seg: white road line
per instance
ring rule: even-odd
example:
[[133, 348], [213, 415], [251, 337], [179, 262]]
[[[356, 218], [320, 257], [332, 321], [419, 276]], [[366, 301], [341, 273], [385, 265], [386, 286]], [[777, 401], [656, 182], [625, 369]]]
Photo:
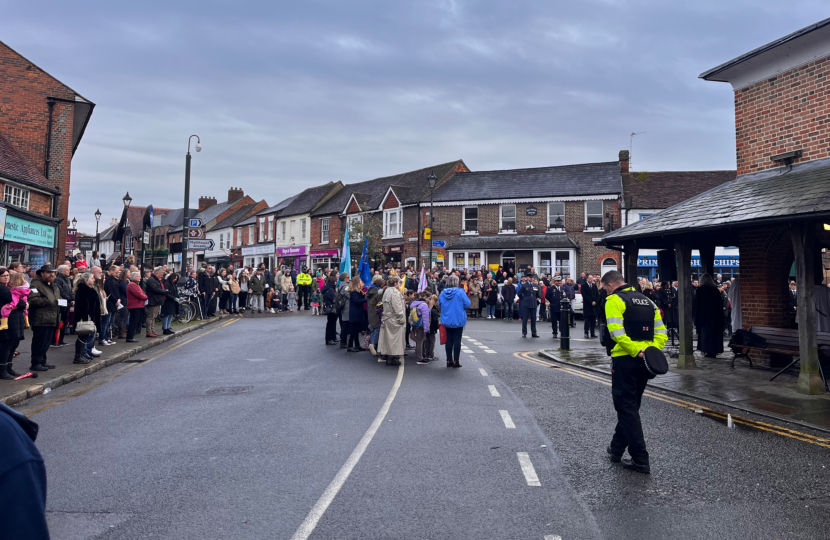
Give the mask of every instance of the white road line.
[[485, 350], [489, 348], [488, 346], [484, 345], [478, 345], [479, 348], [484, 349], [485, 349]]
[[527, 452], [517, 452], [517, 457], [524, 476], [528, 485], [534, 487], [540, 487], [541, 484]]
[[479, 370], [482, 376], [486, 377], [488, 376], [487, 372], [483, 368], [479, 368]]
[[493, 350], [489, 350], [489, 349], [485, 351], [487, 353], [494, 354], [498, 353], [497, 352]]
[[544, 538], [544, 540], [562, 540], [562, 537], [558, 535], [545, 535]]
[[508, 410], [498, 410], [501, 416], [506, 428], [511, 429], [515, 429], [516, 427], [509, 414]]
[[404, 371], [404, 362], [401, 362], [395, 382], [378, 414], [349, 457], [325, 490], [304, 521], [293, 535], [291, 540], [307, 540], [314, 530], [319, 521], [338, 493], [354, 468], [357, 464], [383, 422], [400, 387]]
[[488, 386], [491, 396], [496, 397], [500, 397], [500, 394], [495, 386], [496, 385], [488, 385]]

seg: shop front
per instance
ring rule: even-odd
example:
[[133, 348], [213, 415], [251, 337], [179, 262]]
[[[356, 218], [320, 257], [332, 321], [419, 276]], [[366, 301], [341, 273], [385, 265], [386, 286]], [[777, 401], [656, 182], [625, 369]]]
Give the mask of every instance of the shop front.
[[484, 271], [497, 270], [499, 265], [509, 272], [521, 273], [533, 266], [538, 274], [553, 274], [558, 271], [560, 275], [575, 275], [577, 263], [576, 258], [576, 245], [566, 234], [529, 234], [511, 235], [505, 234], [490, 236], [463, 236], [452, 243], [447, 249], [449, 257], [448, 267], [454, 270], [475, 271]]
[[40, 267], [48, 262], [53, 262], [55, 250], [56, 225], [58, 221], [48, 218], [41, 220], [14, 215], [3, 207], [0, 211], [0, 218], [4, 224], [2, 233], [2, 255], [0, 259], [5, 266], [14, 261], [30, 264], [34, 268]]
[[382, 253], [386, 260], [386, 264], [391, 266], [397, 269], [401, 269], [402, 265], [402, 257], [404, 250], [404, 244], [398, 244], [396, 245], [386, 245], [382, 246]]
[[332, 250], [319, 250], [310, 252], [311, 264], [310, 269], [315, 272], [318, 269], [328, 269], [339, 268], [340, 258], [340, 251], [336, 249]]
[[274, 267], [275, 251], [275, 243], [264, 243], [255, 245], [242, 247], [241, 254], [243, 261], [243, 265], [247, 267], [255, 268], [264, 262], [269, 269]]
[[278, 258], [277, 264], [280, 266], [284, 265], [294, 269], [298, 272], [302, 271], [303, 268], [308, 266], [308, 251], [307, 246], [303, 245], [304, 246], [295, 246], [276, 249], [277, 258]]
[[[715, 272], [722, 275], [723, 280], [728, 280], [739, 276], [740, 262], [740, 258], [736, 248], [735, 253], [727, 255], [716, 255], [714, 263]], [[637, 271], [638, 277], [643, 277], [651, 280], [655, 277], [659, 278], [657, 254], [652, 255], [640, 255], [638, 258]], [[694, 250], [692, 254], [691, 267], [692, 275], [693, 279], [699, 279], [702, 272], [702, 267], [698, 252]]]
[[468, 271], [474, 271], [481, 270], [483, 265], [485, 265], [483, 251], [450, 251], [450, 266], [453, 270]]
[[[443, 253], [436, 251], [432, 251], [432, 262], [431, 266], [434, 267], [443, 268], [446, 262]], [[421, 251], [422, 262], [426, 265], [428, 260], [429, 262], [430, 253], [429, 251]]]

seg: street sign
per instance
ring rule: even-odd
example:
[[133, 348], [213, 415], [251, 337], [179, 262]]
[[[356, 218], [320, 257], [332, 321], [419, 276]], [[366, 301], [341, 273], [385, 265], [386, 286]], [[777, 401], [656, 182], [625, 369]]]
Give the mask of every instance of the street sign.
[[192, 228], [198, 228], [202, 226], [203, 224], [202, 220], [199, 218], [190, 218], [189, 221], [189, 227]]
[[430, 240], [431, 238], [431, 229], [428, 227], [424, 229], [424, 231], [423, 236], [425, 240]]
[[431, 245], [435, 248], [445, 248], [446, 246], [446, 241], [442, 240], [433, 240]]
[[149, 244], [150, 242], [150, 233], [145, 231], [143, 234], [143, 243], [145, 244]]
[[208, 239], [188, 239], [187, 244], [187, 250], [199, 250], [212, 251], [215, 246], [214, 240]]
[[93, 250], [94, 240], [90, 237], [82, 237], [78, 239], [78, 249], [84, 252]]
[[203, 231], [199, 228], [191, 228], [189, 229], [188, 230], [188, 238], [195, 239], [203, 238], [205, 236], [204, 235]]

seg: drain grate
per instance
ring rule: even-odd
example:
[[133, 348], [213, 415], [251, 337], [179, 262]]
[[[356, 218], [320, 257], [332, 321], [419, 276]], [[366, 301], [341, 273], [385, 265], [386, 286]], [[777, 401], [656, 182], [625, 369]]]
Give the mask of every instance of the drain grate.
[[209, 389], [204, 393], [207, 395], [233, 395], [242, 394], [250, 392], [253, 388], [253, 386], [231, 386], [227, 387], [218, 387]]

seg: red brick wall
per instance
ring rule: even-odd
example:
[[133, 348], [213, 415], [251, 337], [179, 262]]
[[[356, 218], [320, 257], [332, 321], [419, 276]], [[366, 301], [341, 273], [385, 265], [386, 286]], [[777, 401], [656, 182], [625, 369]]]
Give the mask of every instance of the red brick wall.
[[346, 213], [348, 214], [352, 214], [359, 213], [360, 209], [355, 200], [352, 200], [348, 208]]
[[[326, 216], [316, 216], [311, 218], [310, 236], [311, 242], [311, 250], [325, 250], [338, 249], [342, 246], [339, 241], [342, 234], [341, 218], [337, 214]], [[321, 217], [325, 217], [329, 219], [329, 242], [324, 244], [320, 242], [321, 238]]]
[[[49, 111], [46, 97], [53, 97], [74, 100], [75, 96], [73, 91], [0, 42], [0, 130], [25, 157], [45, 174], [44, 169]], [[58, 235], [55, 261], [63, 261], [64, 255], [70, 187], [74, 104], [56, 102], [53, 111], [53, 124], [49, 179], [51, 187], [58, 187], [62, 193], [58, 207], [58, 217], [63, 218]]]
[[383, 208], [384, 210], [389, 209], [396, 208], [401, 205], [394, 193], [389, 193], [389, 195], [384, 203]]
[[770, 156], [798, 149], [803, 150], [803, 156], [795, 162], [807, 161], [830, 156], [830, 136], [827, 131], [830, 109], [825, 81], [830, 67], [830, 58], [825, 58], [794, 69], [735, 92], [736, 154], [738, 175], [745, 174], [781, 166], [780, 162], [769, 161]]

